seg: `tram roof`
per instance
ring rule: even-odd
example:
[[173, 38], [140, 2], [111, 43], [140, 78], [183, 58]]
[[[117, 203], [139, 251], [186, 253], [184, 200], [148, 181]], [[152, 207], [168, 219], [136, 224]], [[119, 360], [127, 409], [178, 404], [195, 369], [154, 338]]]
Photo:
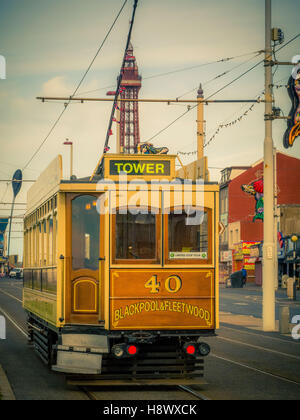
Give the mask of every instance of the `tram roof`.
[[[27, 208], [26, 215], [32, 212], [36, 208], [41, 205], [52, 196], [58, 192], [96, 192], [98, 184], [108, 181], [116, 185], [129, 184], [158, 185], [163, 188], [164, 183], [176, 183], [176, 180], [184, 184], [185, 179], [176, 177], [175, 164], [176, 155], [124, 155], [108, 154], [103, 157], [104, 162], [103, 169], [103, 176], [97, 175], [90, 177], [63, 179], [62, 170], [62, 158], [60, 155], [52, 161], [46, 170], [42, 172], [38, 179], [32, 186], [28, 192], [27, 197]], [[217, 182], [209, 182], [199, 183], [199, 181], [191, 181], [190, 185], [204, 186], [205, 191], [219, 191], [219, 186]], [[127, 175], [124, 179], [124, 170]]]
[[[94, 177], [93, 180], [90, 180], [90, 177], [84, 177], [82, 178], [65, 180], [61, 180], [60, 184], [96, 184], [102, 181], [106, 179], [103, 177]], [[140, 184], [145, 184], [145, 183], [149, 185], [154, 184], [162, 184], [164, 180], [164, 179], [159, 180], [159, 179], [148, 180], [144, 179], [136, 179], [133, 183]], [[204, 182], [203, 185], [219, 185], [218, 182]], [[128, 182], [124, 181], [119, 181], [115, 180], [113, 181], [117, 184], [125, 184]], [[184, 183], [185, 179], [181, 178], [175, 178], [171, 181], [175, 181], [178, 180]], [[200, 185], [199, 180], [197, 181], [191, 181], [192, 186], [193, 185]], [[134, 181], [131, 178], [130, 182]]]

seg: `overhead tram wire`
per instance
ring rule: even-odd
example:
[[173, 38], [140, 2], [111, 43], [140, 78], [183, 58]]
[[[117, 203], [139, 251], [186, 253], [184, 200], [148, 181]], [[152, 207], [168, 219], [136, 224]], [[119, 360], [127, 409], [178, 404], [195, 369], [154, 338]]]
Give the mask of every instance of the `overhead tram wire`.
[[[170, 75], [177, 73], [186, 71], [211, 65], [213, 64], [222, 63], [228, 62], [242, 57], [261, 53], [265, 51], [255, 51], [253, 52], [244, 54], [236, 56], [224, 58], [213, 61], [192, 66], [167, 72], [149, 76], [145, 77], [143, 77], [143, 81]], [[84, 95], [95, 92], [108, 89], [115, 88], [115, 85], [111, 85], [106, 87], [83, 92], [79, 92], [78, 95]]]
[[[253, 66], [243, 73], [227, 84], [218, 90], [208, 97], [203, 100], [204, 104], [206, 99], [207, 100], [219, 93], [226, 88], [237, 81], [250, 72], [256, 68], [265, 61], [263, 60], [265, 59], [261, 60]], [[191, 107], [185, 112], [173, 121], [167, 126], [149, 139], [147, 142], [150, 142], [160, 134], [165, 131], [192, 110], [196, 108], [199, 105], [194, 105], [196, 106]], [[300, 33], [294, 37], [282, 46], [275, 51], [278, 52], [287, 46], [299, 37], [300, 37]]]
[[[263, 53], [263, 51], [258, 51], [260, 52], [256, 52], [252, 53], [252, 55], [256, 54], [255, 55], [249, 59], [239, 64], [224, 72], [219, 74], [213, 78], [203, 83], [203, 88], [214, 81], [219, 79], [227, 75], [238, 68], [246, 64]], [[197, 87], [177, 97], [177, 99], [179, 99], [197, 90], [200, 87]]]
[[69, 101], [65, 104], [64, 103], [64, 108], [52, 126], [50, 130], [40, 145], [32, 156], [26, 164], [23, 169], [23, 171], [27, 168], [46, 142], [57, 125], [61, 119], [63, 115], [67, 109], [71, 101], [71, 99], [75, 96], [91, 68], [109, 36], [112, 31], [128, 0], [125, 0], [121, 8], [113, 22], [105, 37], [92, 60], [84, 74], [77, 86], [74, 92], [70, 97]]
[[[249, 69], [221, 88], [203, 100], [204, 103], [211, 98], [238, 80], [260, 65], [265, 60], [261, 60], [256, 64]], [[152, 141], [155, 138], [160, 134], [165, 131], [192, 110], [196, 108], [198, 104], [191, 107], [168, 125], [153, 136], [148, 140], [146, 141], [148, 142]]]

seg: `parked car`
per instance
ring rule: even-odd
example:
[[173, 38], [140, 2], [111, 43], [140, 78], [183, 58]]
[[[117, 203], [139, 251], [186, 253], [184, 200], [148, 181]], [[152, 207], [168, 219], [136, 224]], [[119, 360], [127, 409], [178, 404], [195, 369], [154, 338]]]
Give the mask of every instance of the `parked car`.
[[23, 269], [17, 268], [10, 270], [9, 277], [12, 278], [23, 278]]

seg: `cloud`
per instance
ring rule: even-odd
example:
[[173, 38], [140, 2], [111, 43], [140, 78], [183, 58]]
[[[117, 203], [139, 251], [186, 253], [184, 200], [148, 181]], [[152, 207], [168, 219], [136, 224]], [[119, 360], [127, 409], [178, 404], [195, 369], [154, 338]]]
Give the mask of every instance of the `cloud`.
[[69, 96], [72, 89], [72, 87], [67, 85], [66, 81], [64, 76], [58, 76], [49, 80], [43, 84], [42, 89], [42, 95], [49, 96], [59, 96], [57, 95], [64, 96]]

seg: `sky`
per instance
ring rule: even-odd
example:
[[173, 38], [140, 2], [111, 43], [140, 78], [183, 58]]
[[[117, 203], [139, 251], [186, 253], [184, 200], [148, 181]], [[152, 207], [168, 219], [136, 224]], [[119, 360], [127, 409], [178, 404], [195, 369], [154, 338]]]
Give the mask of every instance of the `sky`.
[[[6, 80], [0, 80], [0, 179], [11, 179], [15, 169], [23, 169], [44, 139], [63, 108], [62, 102], [42, 103], [35, 98], [41, 95], [68, 96], [72, 94], [95, 54], [125, 0], [0, 0], [0, 55], [5, 57], [7, 65]], [[134, 51], [143, 81], [140, 98], [174, 98], [184, 95], [182, 99], [195, 99], [198, 86], [203, 83], [205, 98], [211, 95], [261, 60], [264, 56], [257, 57], [254, 52], [264, 49], [264, 0], [139, 0], [132, 36]], [[66, 138], [74, 142], [74, 172], [78, 177], [91, 175], [102, 153], [111, 109], [111, 103], [96, 102], [70, 105], [42, 148], [24, 172], [24, 179], [34, 180], [59, 153], [63, 155], [64, 177], [69, 173], [69, 152], [63, 144]], [[249, 165], [262, 158], [264, 135], [264, 104], [256, 104], [239, 123], [221, 130], [205, 149], [209, 164], [212, 181], [220, 181], [220, 169], [234, 165]], [[156, 146], [168, 146], [171, 153], [196, 151], [196, 110], [192, 110], [161, 134], [157, 134], [187, 110], [187, 105], [146, 104], [140, 103], [140, 121], [141, 141], [151, 140]], [[80, 96], [105, 97], [106, 92], [115, 87], [125, 47], [134, 0], [128, 1], [120, 17], [79, 91]], [[264, 68], [262, 64], [211, 99], [255, 99], [264, 89]], [[206, 141], [210, 140], [220, 125], [237, 120], [252, 104], [211, 104], [205, 107]], [[284, 29], [286, 42], [299, 33], [299, 0], [273, 0], [272, 26]], [[282, 140], [287, 123], [281, 120], [273, 123], [273, 136], [275, 148], [300, 159], [300, 138], [290, 150], [284, 149]], [[12, 186], [0, 181], [0, 217], [8, 214], [12, 197]], [[292, 106], [285, 88], [275, 88], [275, 101], [286, 116]], [[279, 61], [290, 61], [293, 56], [300, 54], [300, 37], [277, 54]], [[11, 253], [22, 253], [21, 224], [14, 224]], [[286, 84], [291, 74], [291, 67], [280, 66], [273, 77], [276, 85]], [[25, 183], [18, 197], [18, 202], [25, 203], [29, 183]], [[204, 66], [204, 64], [230, 57], [238, 58]], [[185, 164], [193, 160], [193, 156], [180, 155]], [[115, 151], [115, 136], [111, 136], [111, 150]], [[24, 214], [25, 207], [19, 206], [16, 214]], [[227, 75], [213, 79], [229, 70]]]

